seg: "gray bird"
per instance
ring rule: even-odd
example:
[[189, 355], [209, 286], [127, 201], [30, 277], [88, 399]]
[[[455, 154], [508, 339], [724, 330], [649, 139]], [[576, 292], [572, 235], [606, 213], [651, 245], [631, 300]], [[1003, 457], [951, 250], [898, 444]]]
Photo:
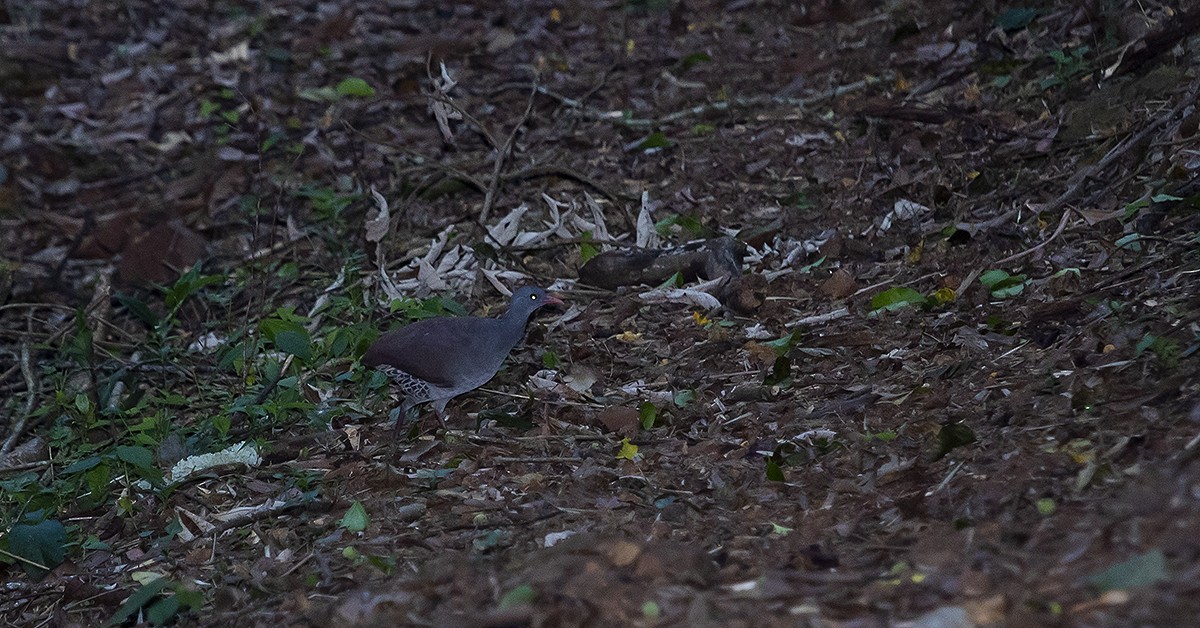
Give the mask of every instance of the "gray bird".
[[560, 298], [538, 287], [526, 286], [517, 290], [507, 311], [498, 318], [472, 317], [442, 317], [420, 320], [384, 335], [369, 347], [362, 360], [364, 365], [384, 372], [399, 385], [404, 397], [396, 424], [398, 431], [410, 410], [420, 404], [431, 401], [439, 420], [445, 428], [445, 407], [450, 399], [480, 387], [495, 375], [511, 351], [521, 341], [531, 315], [543, 306], [564, 304]]

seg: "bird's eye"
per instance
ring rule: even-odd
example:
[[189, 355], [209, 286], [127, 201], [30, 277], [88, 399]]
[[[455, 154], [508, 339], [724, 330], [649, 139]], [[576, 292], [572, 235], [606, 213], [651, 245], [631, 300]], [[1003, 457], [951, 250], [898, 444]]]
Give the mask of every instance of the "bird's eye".
[[538, 298], [536, 294], [534, 294], [530, 296], [531, 300], [537, 300], [537, 298]]

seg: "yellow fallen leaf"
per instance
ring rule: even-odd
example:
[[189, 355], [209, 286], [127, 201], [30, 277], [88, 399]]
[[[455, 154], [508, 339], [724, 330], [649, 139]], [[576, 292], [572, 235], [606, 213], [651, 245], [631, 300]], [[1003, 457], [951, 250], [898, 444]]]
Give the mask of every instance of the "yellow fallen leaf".
[[630, 331], [625, 331], [616, 335], [615, 338], [620, 341], [630, 343], [636, 342], [642, 340], [642, 334]]
[[628, 436], [622, 440], [620, 450], [617, 455], [617, 459], [625, 459], [633, 461], [638, 452], [638, 447], [630, 442]]

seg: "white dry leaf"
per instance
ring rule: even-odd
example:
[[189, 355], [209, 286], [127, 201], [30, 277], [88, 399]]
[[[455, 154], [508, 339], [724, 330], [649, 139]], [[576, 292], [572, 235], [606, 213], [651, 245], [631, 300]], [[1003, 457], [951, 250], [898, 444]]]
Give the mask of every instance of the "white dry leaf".
[[519, 232], [519, 224], [522, 217], [529, 209], [526, 204], [522, 204], [511, 211], [499, 221], [495, 224], [487, 228], [493, 242], [506, 246], [512, 244], [517, 237]]
[[171, 131], [163, 134], [161, 142], [157, 143], [149, 142], [150, 146], [161, 152], [170, 152], [182, 145], [192, 143], [192, 138], [188, 133], [179, 131]]
[[674, 404], [675, 395], [673, 391], [667, 390], [660, 390], [649, 388], [644, 380], [638, 380], [620, 386], [619, 390], [623, 393], [630, 397], [638, 398], [659, 406], [669, 406]]
[[800, 147], [812, 142], [818, 142], [826, 144], [833, 144], [834, 140], [827, 132], [823, 132], [794, 134], [785, 140], [785, 144], [795, 147]]
[[581, 226], [585, 231], [591, 231], [593, 240], [597, 240], [605, 243], [611, 239], [606, 223], [606, 219], [604, 215], [603, 209], [599, 202], [589, 194], [585, 192], [584, 197], [584, 205], [591, 215], [591, 222], [578, 215], [574, 217], [577, 226]]
[[829, 440], [836, 438], [837, 433], [833, 430], [822, 428], [808, 430], [799, 434], [793, 438], [793, 442], [802, 441], [811, 444], [814, 438]]
[[431, 264], [439, 258], [449, 242], [449, 238], [454, 226], [450, 225], [443, 229], [430, 243], [430, 248], [423, 257], [428, 262]]
[[190, 456], [176, 463], [170, 471], [167, 478], [169, 482], [177, 482], [195, 473], [217, 466], [236, 464], [243, 464], [249, 467], [258, 467], [261, 463], [261, 457], [253, 444], [248, 442], [242, 442], [217, 452]]
[[479, 268], [478, 271], [499, 293], [507, 297], [511, 297], [512, 292], [507, 285], [516, 285], [522, 283], [526, 283], [530, 280], [528, 276], [515, 271], [486, 268]]
[[390, 214], [389, 205], [385, 198], [372, 186], [370, 191], [379, 208], [378, 214], [375, 217], [368, 220], [365, 225], [366, 238], [368, 242], [376, 243], [380, 242], [387, 233], [390, 226]]
[[440, 63], [441, 78], [433, 78], [433, 96], [429, 103], [429, 110], [434, 116], [444, 141], [449, 144], [453, 143], [453, 134], [450, 128], [449, 120], [462, 120], [462, 115], [444, 100], [450, 100], [449, 92], [458, 84], [450, 75], [444, 63]]
[[562, 530], [564, 531], [554, 532], [546, 534], [543, 540], [543, 545], [545, 548], [549, 548], [566, 539], [574, 535], [578, 532], [571, 530]]
[[418, 261], [418, 288], [417, 292], [418, 296], [424, 296], [434, 292], [445, 290], [448, 284], [442, 279], [442, 273], [439, 273], [425, 258]]
[[[882, 234], [891, 228], [893, 222], [900, 221], [909, 221], [933, 211], [931, 209], [908, 199], [900, 199], [894, 202], [893, 208], [882, 220], [877, 230], [877, 234]], [[862, 235], [868, 235], [869, 230]]]
[[[556, 318], [546, 324], [546, 331], [550, 332], [565, 325], [581, 315], [586, 310], [578, 304], [573, 303], [568, 306], [566, 311]], [[551, 291], [557, 290], [552, 286]]]
[[402, 299], [404, 295], [400, 288], [392, 280], [388, 275], [385, 268], [381, 265], [378, 272], [379, 278], [379, 285], [386, 297], [384, 301], [385, 304], [395, 300]]
[[572, 367], [567, 375], [563, 379], [565, 384], [573, 390], [579, 393], [587, 393], [598, 380], [598, 376], [595, 370], [583, 365], [577, 364]]
[[654, 249], [660, 248], [661, 243], [658, 234], [655, 228], [655, 222], [652, 215], [648, 191], [643, 191], [641, 198], [641, 206], [637, 220], [636, 229], [636, 245], [643, 248]]
[[343, 266], [333, 283], [326, 287], [317, 299], [307, 315], [312, 321], [313, 327], [309, 331], [315, 330], [319, 323], [315, 316], [324, 306], [328, 302], [330, 295], [341, 289], [345, 282], [346, 274], [346, 268]]
[[691, 288], [660, 288], [640, 293], [638, 298], [647, 303], [680, 303], [692, 305], [704, 310], [712, 310], [720, 307], [720, 301], [715, 297], [707, 293]]
[[760, 322], [750, 327], [745, 329], [744, 334], [747, 339], [759, 340], [776, 339], [779, 335], [771, 332]]
[[562, 385], [556, 381], [557, 371], [547, 369], [543, 369], [530, 376], [528, 383], [529, 387], [537, 391], [551, 391]]
[[249, 40], [238, 43], [224, 51], [211, 53], [208, 58], [209, 61], [217, 65], [232, 63], [249, 61]]
[[569, 203], [562, 203], [557, 201], [543, 192], [542, 198], [548, 205], [551, 220], [545, 222], [548, 228], [547, 232], [552, 235], [562, 238], [571, 238], [576, 236], [566, 228], [566, 220], [573, 215], [576, 208], [576, 204], [573, 200]]
[[224, 341], [213, 333], [209, 332], [204, 335], [194, 340], [188, 347], [188, 352], [207, 352], [222, 345]]

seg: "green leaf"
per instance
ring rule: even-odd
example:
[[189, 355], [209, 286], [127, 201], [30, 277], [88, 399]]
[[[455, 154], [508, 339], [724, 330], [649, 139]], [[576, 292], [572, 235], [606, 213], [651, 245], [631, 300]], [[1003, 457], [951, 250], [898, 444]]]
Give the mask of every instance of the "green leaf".
[[647, 136], [639, 142], [633, 145], [633, 150], [647, 151], [666, 148], [672, 145], [663, 132], [654, 132]]
[[791, 363], [787, 356], [778, 356], [775, 361], [771, 372], [764, 379], [763, 384], [766, 386], [779, 386], [784, 387], [791, 382]]
[[200, 262], [197, 262], [168, 289], [164, 297], [165, 304], [171, 310], [176, 310], [188, 298], [205, 287], [223, 281], [224, 277], [216, 275], [200, 275]]
[[1003, 270], [995, 269], [983, 273], [978, 280], [989, 289], [992, 297], [1001, 299], [1015, 296], [1021, 293], [1030, 282], [1024, 274], [1012, 275]]
[[652, 428], [656, 421], [658, 410], [656, 406], [649, 402], [643, 402], [639, 407], [639, 422], [643, 430], [648, 430]]
[[779, 524], [771, 522], [772, 530], [771, 534], [778, 536], [785, 536], [794, 531], [794, 529], [789, 527], [783, 526]]
[[922, 306], [927, 305], [927, 299], [917, 291], [906, 287], [895, 287], [875, 295], [871, 301], [871, 311], [895, 311], [911, 305]]
[[984, 285], [990, 289], [992, 288], [1001, 282], [1010, 278], [1010, 275], [1006, 271], [998, 269], [994, 269], [986, 271], [979, 276], [979, 281]]
[[708, 235], [709, 231], [697, 217], [692, 215], [688, 215], [672, 214], [660, 220], [655, 223], [655, 231], [661, 236], [665, 237], [671, 234], [672, 228], [677, 226], [683, 231], [689, 235], [695, 237], [702, 237]]
[[995, 24], [1007, 32], [1013, 32], [1026, 28], [1037, 16], [1038, 12], [1036, 9], [1023, 7], [1021, 8], [1012, 8], [1005, 11], [995, 18]]
[[780, 466], [777, 461], [769, 457], [766, 460], [766, 478], [770, 481], [783, 482], [785, 481], [785, 477]]
[[1056, 510], [1056, 504], [1052, 498], [1042, 498], [1037, 500], [1036, 505], [1039, 514], [1046, 516], [1052, 515]]
[[701, 52], [697, 52], [688, 55], [681, 59], [679, 63], [681, 70], [685, 71], [700, 63], [711, 62], [711, 57], [707, 53]]
[[153, 327], [158, 325], [160, 319], [149, 308], [143, 301], [131, 295], [123, 293], [119, 293], [114, 296], [130, 313], [143, 322]]
[[1137, 233], [1131, 233], [1118, 239], [1114, 244], [1119, 248], [1137, 252], [1141, 252], [1141, 234]]
[[340, 95], [367, 98], [374, 96], [376, 92], [365, 80], [355, 77], [350, 77], [341, 81], [335, 88], [336, 93]]
[[153, 453], [148, 449], [144, 447], [132, 446], [119, 446], [114, 449], [115, 456], [119, 459], [141, 469], [155, 469]]
[[281, 351], [295, 356], [307, 362], [313, 358], [312, 344], [307, 330], [300, 329], [300, 331], [292, 330], [286, 330], [278, 332], [275, 337], [274, 342], [275, 346]]
[[787, 355], [795, 345], [799, 339], [796, 330], [787, 335], [775, 340], [762, 343], [764, 346], [771, 347], [775, 352], [778, 357], [783, 357]]
[[146, 617], [153, 625], [162, 625], [168, 622], [178, 611], [180, 607], [179, 599], [174, 595], [160, 600], [151, 605], [146, 612]]
[[548, 349], [542, 353], [542, 363], [544, 368], [549, 369], [558, 369], [561, 363], [558, 357], [554, 351]]
[[1164, 554], [1161, 549], [1155, 549], [1148, 552], [1112, 566], [1087, 578], [1087, 583], [1102, 592], [1119, 589], [1127, 589], [1148, 586], [1167, 579]]
[[63, 562], [65, 555], [65, 546], [67, 541], [65, 527], [57, 520], [51, 519], [33, 525], [21, 524], [13, 525], [7, 537], [8, 551], [15, 555], [37, 564], [41, 567], [22, 562], [23, 567], [28, 575], [33, 578], [42, 578], [47, 572], [40, 567], [52, 569]]
[[349, 531], [355, 533], [364, 531], [368, 526], [370, 522], [369, 516], [360, 501], [355, 501], [338, 524]]
[[536, 598], [536, 592], [531, 586], [527, 585], [521, 585], [507, 592], [501, 599], [498, 606], [503, 609], [510, 608], [517, 606], [525, 606], [530, 604]]
[[661, 616], [662, 612], [659, 604], [652, 600], [650, 600], [643, 603], [641, 610], [644, 618], [653, 620], [657, 619]]
[[585, 263], [599, 254], [599, 250], [592, 242], [594, 237], [591, 230], [582, 232], [580, 237], [581, 241], [580, 246], [580, 251], [581, 263]]
[[966, 425], [962, 423], [954, 423], [942, 426], [937, 435], [938, 447], [935, 459], [940, 459], [955, 448], [976, 442], [976, 437], [973, 431]]
[[342, 96], [333, 88], [325, 86], [317, 88], [298, 88], [295, 93], [299, 98], [313, 102], [331, 102], [339, 100]]
[[622, 440], [620, 449], [616, 456], [617, 459], [625, 459], [633, 461], [638, 452], [638, 447], [630, 442], [628, 436]]
[[695, 391], [690, 389], [685, 389], [676, 392], [673, 397], [673, 401], [676, 406], [682, 408], [695, 399]]
[[116, 612], [103, 626], [107, 628], [123, 623], [139, 609], [160, 593], [169, 583], [168, 578], [159, 578], [142, 586], [121, 605]]

